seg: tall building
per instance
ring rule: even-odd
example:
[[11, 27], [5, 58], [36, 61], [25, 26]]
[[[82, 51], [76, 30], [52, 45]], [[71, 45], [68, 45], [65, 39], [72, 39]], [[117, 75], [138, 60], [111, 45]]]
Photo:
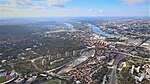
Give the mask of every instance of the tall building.
[[61, 58], [61, 54], [59, 53], [57, 53], [57, 59]]
[[42, 62], [43, 67], [45, 65], [45, 61], [47, 60], [43, 59]]
[[73, 50], [73, 56], [76, 56], [76, 52], [77, 51]]
[[66, 50], [65, 55], [65, 57], [68, 57], [68, 52]]
[[48, 55], [48, 61], [51, 61], [51, 55]]

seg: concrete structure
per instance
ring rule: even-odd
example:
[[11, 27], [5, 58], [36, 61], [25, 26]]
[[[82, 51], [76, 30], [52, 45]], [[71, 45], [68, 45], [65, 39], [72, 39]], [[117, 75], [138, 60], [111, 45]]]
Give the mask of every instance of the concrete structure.
[[145, 78], [148, 79], [150, 79], [150, 68], [148, 69], [146, 69], [146, 73], [144, 74], [146, 74]]
[[73, 50], [73, 56], [76, 56], [77, 54], [75, 50]]
[[24, 78], [19, 78], [13, 82], [15, 82], [15, 84], [23, 84], [24, 80]]
[[105, 57], [107, 56], [97, 56], [96, 58], [100, 61], [108, 59]]
[[1, 61], [2, 65], [2, 66], [6, 66], [7, 64], [7, 60], [3, 60]]
[[126, 62], [122, 62], [118, 68], [119, 71], [122, 71], [123, 68], [126, 67]]
[[48, 55], [48, 61], [51, 61], [51, 55]]
[[68, 56], [68, 52], [66, 50], [65, 55], [67, 58]]
[[146, 74], [142, 73], [140, 78], [139, 79], [140, 82], [144, 79], [145, 75]]
[[142, 67], [139, 66], [135, 68], [135, 70], [138, 74], [140, 72], [140, 68]]
[[42, 61], [42, 65], [45, 66], [47, 66], [48, 62], [46, 59], [43, 59]]
[[146, 79], [150, 79], [150, 65], [149, 64], [145, 64], [145, 66], [144, 64], [142, 68], [146, 69], [145, 70], [145, 77]]
[[132, 65], [132, 67], [130, 73], [133, 74], [135, 66], [136, 65]]
[[77, 79], [76, 84], [80, 84], [82, 83], [78, 80]]
[[134, 66], [136, 65], [132, 65], [131, 71], [131, 75], [132, 73], [133, 75], [135, 70], [138, 74], [140, 71], [141, 66], [140, 68], [140, 66], [136, 67]]
[[37, 77], [38, 76], [34, 76], [30, 78], [29, 78], [26, 83], [29, 84], [30, 84], [35, 81], [35, 80]]
[[143, 72], [140, 77], [136, 76], [134, 78], [135, 80], [141, 82], [144, 78], [145, 76]]

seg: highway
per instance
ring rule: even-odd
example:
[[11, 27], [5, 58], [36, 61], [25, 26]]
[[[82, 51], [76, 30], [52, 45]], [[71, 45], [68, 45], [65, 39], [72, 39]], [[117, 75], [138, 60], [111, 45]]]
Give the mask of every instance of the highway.
[[89, 60], [87, 59], [95, 55], [95, 49], [84, 49], [81, 54], [81, 56], [72, 62], [69, 63], [71, 64], [68, 64], [65, 68], [58, 72], [58, 73], [67, 72], [71, 70], [72, 68], [77, 66], [87, 60]]
[[40, 69], [39, 69], [35, 63], [35, 61], [43, 58], [43, 56], [36, 58], [31, 60], [31, 62], [33, 65], [37, 70], [42, 70]]
[[[110, 83], [108, 84], [116, 84], [117, 83], [116, 78], [117, 80], [116, 70], [117, 72], [117, 66], [120, 61], [125, 58], [130, 57], [134, 57], [142, 59], [142, 57], [136, 56], [128, 53], [120, 52], [116, 52], [120, 55], [116, 58], [113, 68], [111, 75]], [[147, 61], [145, 60], [150, 60], [150, 58], [146, 58], [143, 60]]]
[[[58, 68], [58, 69], [62, 67], [67, 66], [67, 67], [57, 73], [62, 73], [60, 72], [71, 70], [71, 68], [72, 68], [87, 60], [89, 57], [93, 57], [95, 54], [95, 49], [92, 49], [86, 48], [82, 50], [80, 54], [81, 54], [81, 56], [72, 62], [70, 62], [66, 64], [59, 67]], [[58, 74], [53, 73], [51, 72], [57, 70], [57, 68], [56, 68], [54, 69], [53, 69], [49, 71], [42, 71], [55, 78], [57, 78], [63, 80], [68, 80], [63, 77], [58, 75]], [[33, 65], [37, 70], [41, 70], [41, 71], [43, 70], [39, 69], [35, 63], [35, 61], [43, 58], [43, 56], [30, 60]]]
[[69, 63], [71, 64], [65, 65], [67, 66], [56, 74], [51, 72], [45, 71], [47, 74], [53, 77], [63, 80], [68, 80], [64, 78], [65, 77], [61, 76], [57, 75], [63, 72], [67, 72], [73, 68], [74, 67], [85, 61], [90, 57], [91, 57], [95, 55], [95, 50], [93, 49], [88, 50], [90, 49], [84, 49], [82, 52], [81, 56], [74, 61], [72, 62]]
[[119, 57], [118, 55], [113, 66], [113, 68], [110, 79], [110, 83], [108, 84], [117, 84], [117, 75], [116, 70], [117, 72], [117, 66], [120, 61], [125, 58], [126, 58], [126, 56], [119, 54]]
[[146, 39], [141, 42], [137, 45], [136, 44], [133, 48], [129, 49], [127, 53], [121, 52], [116, 52], [120, 55], [118, 56], [117, 57], [113, 66], [113, 68], [110, 79], [110, 83], [108, 84], [117, 84], [117, 75], [116, 70], [117, 72], [117, 66], [119, 62], [123, 59], [127, 57], [132, 57], [143, 58], [138, 56], [136, 56], [129, 53], [135, 49], [140, 46], [148, 40], [149, 40], [150, 37], [147, 37]]
[[[37, 70], [41, 70], [40, 67], [39, 69], [35, 63], [35, 61], [43, 58], [43, 56], [38, 55], [39, 57], [29, 60], [27, 61], [31, 61], [31, 62], [33, 65]], [[64, 65], [61, 66], [55, 69], [50, 70], [49, 72], [54, 71], [57, 69], [58, 69], [64, 66]], [[84, 48], [86, 49], [78, 50], [77, 49], [77, 53], [79, 51], [83, 51], [88, 48]]]
[[132, 48], [129, 49], [127, 53], [129, 53], [134, 50], [138, 47], [142, 45], [144, 43], [150, 39], [150, 37], [147, 37], [147, 38], [143, 40], [143, 41], [136, 45]]
[[117, 74], [116, 76], [117, 65], [114, 65], [113, 68], [111, 75], [110, 84], [116, 84]]
[[80, 64], [85, 61], [90, 57], [93, 57], [95, 54], [95, 49], [90, 49], [92, 50], [84, 50], [80, 57], [75, 60], [74, 62], [69, 65], [69, 67], [74, 67]]
[[[117, 72], [116, 74], [117, 70], [117, 66], [119, 62], [123, 59], [127, 57], [136, 57], [141, 58], [141, 57], [130, 54], [129, 52], [133, 50], [141, 45], [149, 39], [150, 38], [146, 39], [137, 45], [130, 49], [129, 49], [127, 53], [121, 52], [115, 52], [119, 54], [116, 58], [114, 63], [110, 78], [109, 84], [117, 84]], [[87, 60], [89, 59], [87, 58], [93, 57], [95, 54], [95, 49], [91, 48], [92, 49], [89, 48], [85, 48], [87, 49], [83, 49], [80, 53], [81, 56], [72, 62], [69, 62], [69, 64], [65, 65], [66, 67], [57, 73], [65, 72], [63, 71], [67, 72], [71, 70], [72, 68], [77, 66]], [[59, 76], [59, 75], [53, 73], [47, 72], [47, 74], [52, 75], [50, 76], [65, 80], [64, 78]], [[42, 59], [43, 57], [44, 56], [40, 57], [39, 57], [32, 60], [31, 61], [35, 68], [39, 70], [39, 69], [34, 62], [39, 59]]]

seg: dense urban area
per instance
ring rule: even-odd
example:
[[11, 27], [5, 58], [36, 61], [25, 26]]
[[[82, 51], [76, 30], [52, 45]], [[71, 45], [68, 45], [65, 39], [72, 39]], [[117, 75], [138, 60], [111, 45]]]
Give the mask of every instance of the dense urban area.
[[94, 17], [92, 18], [88, 17], [82, 18], [83, 17], [79, 18], [30, 18], [4, 19], [0, 19], [0, 83], [3, 84], [150, 84], [150, 20], [147, 18], [108, 18]]

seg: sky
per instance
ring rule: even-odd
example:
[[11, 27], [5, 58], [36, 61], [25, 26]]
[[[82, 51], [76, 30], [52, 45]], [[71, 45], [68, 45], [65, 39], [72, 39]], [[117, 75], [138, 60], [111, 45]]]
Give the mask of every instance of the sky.
[[150, 14], [150, 0], [0, 0], [0, 18], [23, 17], [59, 17], [84, 16], [148, 16], [149, 18]]

